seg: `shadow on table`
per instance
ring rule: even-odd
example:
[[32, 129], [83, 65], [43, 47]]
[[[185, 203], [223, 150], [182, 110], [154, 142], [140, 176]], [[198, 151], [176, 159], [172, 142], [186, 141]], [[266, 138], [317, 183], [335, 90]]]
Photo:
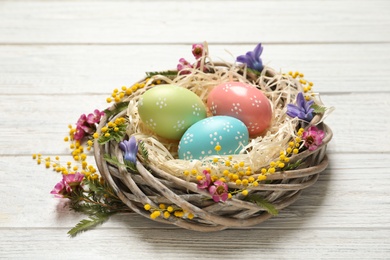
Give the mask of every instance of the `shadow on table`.
[[[322, 218], [321, 214], [326, 211], [321, 210], [327, 195], [328, 186], [331, 185], [332, 167], [330, 164], [328, 169], [321, 173], [319, 179], [315, 184], [303, 191], [297, 202], [281, 211], [278, 216], [272, 218], [254, 227], [235, 229], [230, 229], [216, 232], [204, 233], [182, 229], [171, 225], [166, 225], [154, 222], [148, 219], [135, 221], [125, 221], [130, 233], [144, 243], [149, 244], [148, 248], [156, 253], [161, 253], [171, 251], [184, 256], [205, 255], [211, 255], [214, 259], [231, 258], [233, 253], [239, 257], [242, 250], [253, 250], [255, 251], [260, 249], [275, 250], [281, 246], [290, 243], [296, 243], [297, 237], [302, 238], [302, 232], [312, 229], [321, 228]], [[306, 239], [310, 240], [310, 232], [305, 232]], [[216, 249], [219, 255], [213, 255]]]

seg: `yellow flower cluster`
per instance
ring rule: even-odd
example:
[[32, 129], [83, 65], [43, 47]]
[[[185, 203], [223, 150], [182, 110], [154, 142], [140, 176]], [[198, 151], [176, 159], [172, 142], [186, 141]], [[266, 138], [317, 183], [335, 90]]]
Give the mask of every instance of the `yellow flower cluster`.
[[167, 219], [172, 216], [179, 217], [177, 218], [182, 218], [193, 219], [194, 215], [193, 214], [182, 209], [174, 206], [165, 206], [167, 205], [160, 203], [162, 204], [159, 204], [158, 208], [153, 208], [150, 204], [146, 204], [144, 205], [144, 209], [151, 212], [150, 217], [151, 219], [155, 219], [160, 216], [161, 216], [166, 219]]
[[[101, 136], [108, 137], [110, 137], [111, 136], [113, 132], [119, 132], [121, 127], [126, 123], [126, 119], [123, 117], [117, 117], [114, 122], [108, 122], [105, 126], [101, 128]], [[98, 133], [96, 131], [93, 135], [94, 138], [96, 139], [100, 137]]]
[[[227, 158], [217, 157], [213, 157], [210, 167], [205, 168], [200, 171], [194, 168], [190, 170], [184, 170], [183, 175], [188, 177], [193, 176], [198, 181], [204, 180], [205, 176], [204, 171], [210, 174], [211, 181], [214, 182], [218, 180], [225, 183], [230, 183], [234, 185], [239, 186], [241, 188], [229, 193], [228, 194], [228, 198], [232, 198], [232, 195], [239, 193], [245, 196], [249, 194], [247, 188], [253, 187], [257, 187], [259, 185], [259, 181], [264, 181], [266, 176], [255, 178], [255, 174], [250, 166], [248, 166], [242, 161], [237, 162], [233, 161], [233, 156], [228, 156]], [[218, 144], [215, 148], [216, 151], [220, 151], [221, 148]]]
[[[94, 166], [87, 163], [87, 155], [84, 150], [90, 151], [91, 150], [93, 145], [93, 141], [88, 139], [87, 143], [87, 147], [85, 149], [84, 147], [79, 140], [74, 140], [74, 133], [76, 132], [76, 128], [75, 128], [70, 125], [69, 126], [69, 136], [65, 137], [64, 140], [66, 142], [70, 142], [69, 147], [71, 150], [71, 154], [73, 157], [74, 161], [76, 165], [72, 167], [73, 171], [78, 171], [83, 174], [88, 178], [92, 178], [95, 179], [99, 177], [96, 172], [97, 172]], [[71, 166], [71, 162], [67, 162], [67, 166]]]
[[[75, 160], [77, 161], [81, 158], [77, 157], [80, 155], [83, 157], [86, 155], [82, 155], [82, 153], [84, 149], [81, 145], [79, 140], [75, 140], [74, 137], [74, 136], [76, 132], [76, 128], [71, 125], [68, 125], [69, 131], [69, 135], [64, 137], [64, 141], [66, 142], [70, 142], [69, 148], [72, 150], [72, 154]], [[89, 151], [91, 150], [94, 142], [89, 140], [87, 143], [87, 148], [85, 148]]]
[[314, 94], [312, 92], [313, 82], [310, 82], [305, 79], [304, 78], [304, 74], [297, 71], [294, 72], [290, 71], [288, 73], [289, 77], [290, 76], [294, 78], [294, 79], [298, 79], [299, 77], [299, 83], [302, 85], [303, 91], [306, 95], [305, 96], [306, 101], [309, 101]]
[[86, 179], [87, 178], [95, 179], [100, 178], [95, 167], [87, 162], [87, 154], [84, 150], [90, 151], [93, 145], [93, 141], [88, 139], [86, 149], [79, 140], [74, 140], [74, 135], [77, 129], [71, 126], [73, 125], [69, 125], [69, 136], [64, 137], [64, 141], [69, 143], [69, 147], [71, 150], [71, 154], [74, 162], [68, 161], [65, 163], [61, 162], [59, 156], [55, 156], [55, 160], [49, 157], [42, 158], [42, 154], [33, 154], [32, 156], [34, 160], [37, 160], [37, 163], [40, 164], [44, 161], [46, 169], [52, 168], [53, 170], [62, 174], [74, 174], [75, 172], [79, 172], [85, 175]]
[[[116, 103], [120, 102], [126, 97], [130, 96], [136, 91], [143, 88], [148, 84], [151, 79], [147, 78], [142, 81], [137, 83], [136, 83], [129, 87], [123, 86], [119, 89], [114, 89], [111, 95], [111, 96], [106, 98], [107, 103], [115, 102]], [[159, 80], [155, 80], [149, 85], [152, 86], [157, 85], [163, 83], [162, 81], [158, 79]]]
[[50, 156], [43, 158], [41, 154], [34, 154], [33, 153], [32, 158], [37, 161], [37, 164], [41, 164], [44, 163], [47, 169], [51, 168], [54, 169], [52, 170], [65, 175], [70, 174], [75, 174], [75, 172], [79, 172], [83, 174], [89, 179], [96, 179], [100, 177], [97, 173], [97, 172], [94, 166], [87, 163], [86, 160], [86, 156], [73, 163], [69, 161], [65, 163], [61, 162], [59, 156], [55, 156], [54, 161]]
[[[217, 180], [235, 185], [241, 187], [228, 194], [230, 199], [233, 195], [239, 193], [245, 196], [248, 195], [248, 188], [259, 186], [259, 182], [266, 181], [267, 175], [272, 174], [278, 171], [282, 171], [286, 166], [287, 168], [291, 156], [299, 153], [299, 149], [302, 143], [301, 139], [304, 129], [300, 128], [297, 133], [296, 137], [288, 143], [288, 147], [280, 152], [278, 160], [271, 161], [267, 167], [261, 168], [259, 172], [254, 172], [250, 166], [246, 165], [244, 161], [233, 161], [233, 156], [228, 156], [227, 158], [221, 157], [215, 157], [213, 158], [210, 166], [200, 171], [194, 168], [190, 170], [185, 170], [183, 173], [184, 176], [189, 177], [193, 176], [198, 181], [204, 181], [205, 177], [204, 171], [206, 171], [210, 174], [211, 182], [215, 182]], [[221, 150], [221, 146], [218, 145], [214, 148], [217, 152]]]
[[[291, 141], [288, 144], [288, 145], [287, 149], [280, 151], [279, 160], [270, 162], [268, 167], [260, 169], [261, 174], [258, 178], [265, 178], [267, 174], [271, 174], [275, 173], [278, 169], [283, 170], [290, 161], [290, 157], [295, 154], [299, 154], [299, 149], [301, 145], [302, 140], [301, 139], [304, 129], [300, 128], [297, 133], [297, 137], [296, 137]], [[260, 177], [263, 175], [265, 177]]]
[[122, 86], [120, 90], [116, 88], [117, 89], [114, 89], [110, 97], [107, 97], [106, 101], [108, 102], [106, 103], [110, 103], [114, 101], [116, 103], [120, 102], [125, 97], [129, 96], [138, 89], [141, 88], [145, 87], [145, 85], [146, 79], [145, 82], [136, 83], [130, 87]]

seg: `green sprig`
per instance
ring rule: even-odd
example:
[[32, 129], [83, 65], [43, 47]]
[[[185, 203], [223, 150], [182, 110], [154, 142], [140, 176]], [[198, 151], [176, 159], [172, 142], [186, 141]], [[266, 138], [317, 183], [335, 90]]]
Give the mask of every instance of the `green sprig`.
[[112, 214], [108, 213], [103, 214], [102, 212], [102, 214], [98, 214], [91, 216], [89, 216], [89, 219], [84, 219], [80, 221], [77, 225], [70, 230], [68, 231], [68, 235], [72, 237], [74, 237], [78, 234], [80, 233], [88, 230], [102, 224], [107, 221]]
[[246, 197], [245, 198], [246, 201], [249, 201], [256, 204], [260, 207], [264, 209], [269, 213], [274, 216], [278, 215], [278, 211], [275, 207], [275, 206], [257, 194], [251, 194]]
[[82, 188], [72, 192], [70, 208], [76, 211], [89, 215], [95, 215], [101, 213], [106, 213], [121, 212], [128, 208], [125, 205], [117, 196], [111, 187], [106, 182], [102, 182], [97, 179], [90, 180], [85, 178], [83, 181], [83, 186], [88, 188], [86, 189]]
[[326, 107], [318, 105], [319, 104], [313, 103], [311, 106], [312, 109], [314, 109], [313, 113], [314, 112], [316, 114], [324, 114], [327, 109]]
[[118, 198], [111, 187], [106, 182], [102, 182], [98, 179], [83, 179], [83, 185], [73, 191], [70, 197], [70, 208], [75, 211], [88, 215], [89, 219], [82, 220], [73, 228], [67, 233], [73, 237], [82, 232], [92, 228], [106, 221], [112, 215], [122, 212], [130, 212], [129, 208]]
[[119, 113], [128, 107], [129, 102], [121, 102], [114, 104], [113, 107], [109, 108], [105, 110], [104, 111], [104, 112], [107, 117], [108, 118]]
[[146, 149], [143, 141], [140, 141], [139, 144], [140, 149], [142, 157], [143, 157], [146, 162], [148, 161], [148, 153], [147, 149]]
[[105, 136], [105, 134], [99, 137], [98, 142], [100, 144], [104, 144], [112, 140], [114, 140], [119, 143], [119, 142], [123, 140], [126, 133], [127, 124], [121, 124], [117, 126], [118, 130], [119, 131], [115, 131], [113, 128], [109, 128], [107, 132], [105, 133], [109, 133], [109, 136]]
[[300, 159], [293, 163], [289, 163], [284, 169], [285, 170], [293, 170], [299, 167], [302, 162], [302, 160]]
[[129, 169], [134, 172], [136, 172], [137, 171], [136, 166], [135, 164], [127, 160], [124, 160], [124, 163], [119, 162], [118, 158], [115, 156], [110, 156], [110, 154], [104, 154], [103, 158], [109, 163], [118, 167], [124, 166], [125, 167]]
[[146, 72], [146, 76], [148, 77], [157, 76], [155, 75], [160, 75], [168, 77], [176, 77], [178, 73], [178, 71], [174, 70], [168, 70], [164, 71], [160, 71], [150, 72]]

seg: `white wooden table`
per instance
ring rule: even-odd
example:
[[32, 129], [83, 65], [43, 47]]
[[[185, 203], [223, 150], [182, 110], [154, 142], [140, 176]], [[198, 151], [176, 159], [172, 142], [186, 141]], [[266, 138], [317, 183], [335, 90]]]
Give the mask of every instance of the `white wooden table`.
[[[390, 38], [390, 0], [288, 1], [84, 1], [0, 1], [0, 125], [0, 258], [79, 259], [105, 258], [124, 259], [315, 259], [321, 258], [380, 259], [390, 258]], [[282, 71], [299, 70], [315, 83], [315, 90], [320, 93], [325, 104], [337, 108], [326, 121], [334, 131], [334, 138], [328, 148], [331, 163], [315, 185], [307, 189], [296, 203], [284, 210], [276, 217], [253, 228], [212, 233], [198, 233], [158, 224], [133, 214], [116, 216], [102, 226], [73, 238], [67, 237], [66, 232], [85, 216], [68, 211], [48, 193], [60, 178], [59, 174], [35, 165], [30, 154], [40, 152], [50, 156], [59, 155], [65, 159], [69, 151], [62, 139], [67, 134], [67, 125], [76, 121], [80, 114], [106, 106], [105, 99], [114, 88], [133, 83], [143, 76], [144, 72], [175, 68], [178, 58], [190, 56], [191, 44], [208, 40], [212, 57], [228, 60], [232, 58], [225, 50], [238, 55], [250, 50], [260, 41], [264, 44], [263, 60], [269, 65]]]

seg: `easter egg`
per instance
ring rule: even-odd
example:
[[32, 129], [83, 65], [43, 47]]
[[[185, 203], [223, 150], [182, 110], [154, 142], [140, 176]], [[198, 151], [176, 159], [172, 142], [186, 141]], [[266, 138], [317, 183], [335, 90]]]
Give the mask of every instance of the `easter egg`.
[[[180, 141], [178, 151], [179, 159], [191, 160], [192, 159], [202, 159], [208, 156], [217, 154], [222, 155], [238, 154], [243, 146], [248, 145], [249, 136], [248, 131], [244, 123], [234, 117], [224, 116], [212, 116], [199, 121], [193, 125], [185, 132]], [[215, 149], [218, 145], [221, 149], [218, 151]]]
[[206, 109], [204, 104], [200, 98], [193, 92], [183, 87], [167, 84], [169, 85], [160, 85], [147, 90], [140, 98], [138, 104], [138, 109], [139, 115], [142, 121], [150, 129], [160, 136], [168, 139], [179, 140], [186, 130], [192, 125], [198, 121], [206, 117]]
[[272, 118], [272, 108], [270, 102], [261, 90], [253, 86], [239, 82], [226, 82], [217, 86], [208, 94], [207, 105], [213, 115], [223, 115], [235, 117], [240, 120], [246, 125], [251, 136], [262, 134], [270, 126]]

